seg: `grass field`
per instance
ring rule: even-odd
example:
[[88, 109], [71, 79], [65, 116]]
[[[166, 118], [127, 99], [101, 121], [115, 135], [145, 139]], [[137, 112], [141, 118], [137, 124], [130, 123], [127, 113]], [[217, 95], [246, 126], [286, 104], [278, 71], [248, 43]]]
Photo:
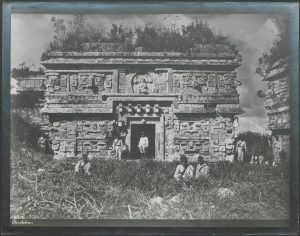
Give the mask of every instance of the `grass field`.
[[206, 181], [196, 181], [192, 183], [192, 187], [188, 188], [173, 181], [173, 176], [177, 163], [150, 161], [121, 161], [97, 159], [92, 160], [92, 178], [83, 180], [75, 176], [74, 169], [77, 159], [67, 159], [63, 161], [57, 161], [46, 155], [40, 154], [20, 143], [14, 143], [11, 152], [11, 219], [125, 219], [287, 219], [289, 215], [289, 178], [287, 165], [274, 168], [267, 166], [253, 166], [249, 164], [234, 164], [222, 162], [210, 166], [210, 179]]

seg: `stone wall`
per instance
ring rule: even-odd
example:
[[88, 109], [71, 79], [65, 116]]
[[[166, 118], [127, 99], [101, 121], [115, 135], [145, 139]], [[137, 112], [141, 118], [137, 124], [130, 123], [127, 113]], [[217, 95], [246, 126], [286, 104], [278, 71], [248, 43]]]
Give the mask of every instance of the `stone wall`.
[[88, 153], [90, 157], [96, 156], [100, 156], [104, 157], [109, 155], [109, 151], [111, 150], [111, 144], [108, 139], [113, 129], [113, 121], [102, 120], [99, 116], [97, 120], [86, 118], [75, 119], [77, 120], [69, 120], [59, 119], [59, 121], [51, 122], [50, 127], [49, 137], [51, 141], [54, 154], [55, 158], [59, 159], [65, 157], [72, 157], [76, 155], [80, 155], [83, 153]]
[[283, 75], [283, 77], [274, 78], [268, 81], [268, 90], [266, 104], [266, 110], [268, 117], [269, 122], [268, 123], [268, 127], [273, 130], [274, 129], [288, 129], [290, 126], [290, 120], [289, 97], [289, 77]]
[[195, 159], [199, 153], [210, 161], [225, 160], [230, 160], [233, 156], [233, 146], [232, 144], [234, 140], [232, 130], [232, 117], [226, 117], [212, 115], [210, 116], [205, 115], [203, 116], [183, 116], [174, 119], [174, 128], [169, 131], [172, 135], [167, 135], [171, 141], [174, 140], [173, 145], [169, 146], [168, 142], [168, 147], [167, 156], [172, 156], [172, 153], [178, 159], [181, 153], [185, 153], [191, 160], [195, 160]]
[[232, 124], [234, 115], [243, 112], [239, 107], [239, 96], [236, 87], [240, 84], [237, 80], [235, 68], [241, 64], [230, 52], [218, 53], [209, 51], [218, 49], [218, 47], [201, 47], [187, 55], [180, 53], [115, 52], [51, 53], [48, 60], [42, 63], [47, 69], [46, 74], [47, 93], [43, 112], [49, 116], [50, 122], [50, 137], [55, 158], [71, 157], [85, 152], [94, 157], [111, 157], [112, 143], [112, 133], [121, 132], [126, 136], [126, 141], [130, 143], [131, 124], [147, 123], [155, 125], [156, 153], [157, 159], [171, 161], [178, 158], [180, 154], [184, 153], [192, 160], [200, 153], [212, 161], [228, 159], [233, 158], [233, 135]]
[[268, 90], [266, 94], [266, 111], [268, 119], [268, 127], [272, 132], [273, 136], [277, 135], [282, 143], [282, 147], [289, 157], [290, 149], [290, 121], [289, 88], [289, 80], [288, 65], [286, 60], [279, 60], [270, 71], [265, 79], [267, 82]]

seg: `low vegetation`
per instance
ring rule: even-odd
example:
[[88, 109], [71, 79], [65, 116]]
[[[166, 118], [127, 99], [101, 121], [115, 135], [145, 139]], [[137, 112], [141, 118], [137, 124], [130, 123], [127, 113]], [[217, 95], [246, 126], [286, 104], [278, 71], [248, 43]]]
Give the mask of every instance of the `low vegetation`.
[[273, 20], [277, 27], [279, 31], [278, 35], [276, 39], [273, 43], [271, 49], [263, 53], [261, 57], [258, 60], [258, 66], [256, 70], [257, 73], [263, 78], [268, 75], [271, 69], [277, 66], [281, 66], [281, 64], [287, 63], [289, 62], [290, 46], [289, 48], [290, 42], [290, 33], [289, 31], [290, 27], [290, 23], [288, 17], [282, 16], [277, 16], [273, 18]]
[[173, 181], [173, 175], [177, 162], [139, 161], [123, 161], [96, 159], [92, 160], [92, 176], [86, 180], [75, 175], [74, 168], [76, 162], [75, 158], [62, 161], [53, 160], [52, 156], [39, 153], [16, 139], [11, 148], [11, 218], [16, 219], [102, 219], [106, 218], [149, 219], [287, 219], [289, 212], [289, 179], [287, 165], [274, 168], [265, 165], [235, 164], [223, 162], [210, 165], [210, 176], [209, 180], [193, 182], [191, 189]]
[[127, 51], [133, 51], [137, 47], [143, 47], [144, 51], [153, 52], [169, 52], [173, 51], [180, 52], [185, 52], [189, 49], [195, 47], [196, 44], [224, 44], [229, 45], [232, 51], [237, 53], [235, 46], [230, 41], [228, 37], [224, 36], [221, 32], [217, 33], [215, 31], [205, 20], [199, 20], [177, 27], [173, 23], [173, 25], [166, 26], [162, 24], [157, 24], [149, 23], [144, 26], [128, 27], [118, 24], [112, 24], [108, 30], [104, 30], [100, 22], [99, 26], [91, 26], [84, 15], [75, 15], [72, 19], [67, 21], [56, 17], [51, 17], [51, 22], [53, 26], [54, 36], [42, 58], [43, 59], [47, 58], [46, 54], [50, 51], [82, 51], [81, 43], [92, 43], [96, 42], [101, 43], [123, 43], [127, 45]]

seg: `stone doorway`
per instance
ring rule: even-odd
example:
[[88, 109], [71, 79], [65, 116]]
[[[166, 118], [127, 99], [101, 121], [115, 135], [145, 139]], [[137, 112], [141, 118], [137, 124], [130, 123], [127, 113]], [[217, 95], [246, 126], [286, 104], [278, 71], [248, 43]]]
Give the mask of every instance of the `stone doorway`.
[[154, 159], [155, 157], [155, 146], [156, 142], [155, 137], [155, 133], [156, 129], [155, 124], [132, 124], [131, 127], [131, 151], [130, 149], [131, 154], [131, 158], [136, 159], [140, 159], [140, 152], [138, 148], [138, 144], [141, 136], [141, 132], [144, 132], [146, 137], [148, 137], [149, 143], [148, 154], [148, 158], [150, 159]]

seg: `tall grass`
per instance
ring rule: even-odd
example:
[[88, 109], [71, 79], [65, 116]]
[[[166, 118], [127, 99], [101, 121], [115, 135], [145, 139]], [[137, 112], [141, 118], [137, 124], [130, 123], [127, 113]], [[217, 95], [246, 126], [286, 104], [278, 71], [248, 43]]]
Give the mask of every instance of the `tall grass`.
[[[18, 219], [22, 218], [29, 219], [81, 219], [122, 218], [153, 219], [157, 218], [174, 219], [232, 219], [236, 218], [253, 219], [269, 219], [288, 218], [288, 172], [286, 167], [274, 168], [267, 166], [252, 166], [248, 164], [235, 164], [223, 162], [210, 165], [210, 179], [193, 181], [191, 189], [172, 180], [177, 163], [162, 162], [149, 160], [143, 161], [123, 161], [96, 159], [92, 159], [92, 177], [83, 179], [74, 174], [74, 168], [77, 161], [74, 157], [60, 161], [53, 160], [50, 156], [40, 154], [20, 143], [16, 142], [12, 147], [11, 158], [11, 214], [13, 218]], [[221, 199], [218, 195], [219, 188], [229, 188], [235, 195], [231, 198]], [[152, 200], [158, 197], [162, 198], [158, 203]]]

